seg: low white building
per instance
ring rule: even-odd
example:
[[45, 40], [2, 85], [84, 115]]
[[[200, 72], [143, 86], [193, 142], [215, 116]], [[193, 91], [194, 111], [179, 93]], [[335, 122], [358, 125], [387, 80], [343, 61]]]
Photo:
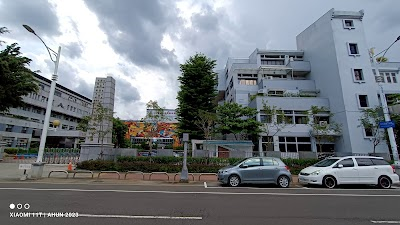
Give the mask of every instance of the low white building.
[[[373, 147], [371, 133], [361, 128], [359, 119], [362, 114], [362, 109], [373, 107], [380, 105], [379, 96], [379, 86], [375, 78], [375, 67], [379, 67], [379, 72], [384, 79], [383, 88], [385, 94], [400, 93], [399, 72], [400, 62], [390, 62], [377, 65], [372, 62], [368, 49], [362, 21], [364, 15], [363, 11], [356, 12], [338, 11], [332, 9], [307, 28], [296, 37], [297, 43], [297, 50], [263, 50], [257, 49], [247, 58], [229, 58], [226, 64], [225, 69], [219, 72], [219, 83], [218, 87], [220, 102], [233, 102], [261, 110], [264, 102], [282, 109], [289, 124], [277, 132], [272, 129], [268, 132], [262, 134], [259, 141], [258, 150], [265, 151], [268, 144], [268, 136], [274, 140], [268, 150], [284, 152], [295, 157], [301, 151], [312, 151], [335, 152], [345, 154], [365, 154], [373, 152]], [[320, 150], [311, 131], [309, 111], [312, 106], [328, 108], [328, 112], [322, 112], [319, 116], [329, 124], [333, 121], [341, 125], [341, 133], [332, 133], [335, 138], [333, 142], [325, 141]], [[381, 143], [376, 148], [376, 153], [390, 153], [386, 143]], [[266, 122], [267, 115], [260, 112], [256, 119], [262, 122]], [[333, 117], [329, 118], [328, 113], [332, 113]]]

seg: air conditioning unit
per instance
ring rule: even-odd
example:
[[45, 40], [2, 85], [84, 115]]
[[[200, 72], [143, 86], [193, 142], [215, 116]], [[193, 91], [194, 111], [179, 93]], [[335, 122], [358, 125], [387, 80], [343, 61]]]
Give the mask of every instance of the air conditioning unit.
[[326, 127], [328, 124], [328, 122], [326, 121], [319, 121], [319, 125], [322, 127]]
[[267, 80], [273, 80], [273, 76], [267, 76]]
[[258, 92], [259, 94], [263, 94], [264, 92], [264, 90], [263, 89], [259, 89]]

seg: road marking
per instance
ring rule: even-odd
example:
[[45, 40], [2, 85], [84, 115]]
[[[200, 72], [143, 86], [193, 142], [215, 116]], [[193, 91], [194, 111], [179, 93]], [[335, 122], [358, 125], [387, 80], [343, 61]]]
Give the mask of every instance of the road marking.
[[188, 217], [170, 216], [140, 216], [122, 215], [105, 215], [87, 214], [79, 214], [79, 217], [86, 217], [105, 218], [120, 218], [139, 219], [162, 219], [181, 220], [202, 220], [202, 217]]
[[207, 188], [208, 188], [207, 184], [208, 183], [204, 182], [204, 187]]
[[37, 188], [0, 188], [0, 190], [12, 190], [35, 191], [62, 191], [85, 192], [105, 192], [128, 193], [149, 193], [172, 194], [199, 194], [222, 195], [258, 195], [281, 196], [331, 196], [354, 197], [400, 197], [400, 194], [395, 195], [391, 194], [386, 195], [378, 194], [374, 195], [362, 194], [332, 194], [326, 193], [328, 194], [318, 193], [285, 193], [263, 192], [208, 192], [196, 191], [192, 192], [184, 191], [164, 191], [142, 190], [112, 190], [90, 189], [59, 189], [49, 188], [45, 189]]
[[375, 221], [371, 220], [372, 223], [381, 224], [400, 224], [400, 221]]

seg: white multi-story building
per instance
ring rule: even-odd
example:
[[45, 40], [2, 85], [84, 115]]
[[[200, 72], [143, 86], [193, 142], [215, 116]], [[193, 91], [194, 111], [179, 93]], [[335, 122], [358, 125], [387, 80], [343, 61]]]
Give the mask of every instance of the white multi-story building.
[[[334, 121], [342, 126], [341, 133], [334, 133], [334, 141], [325, 141], [321, 150], [325, 152], [353, 153], [371, 153], [373, 149], [371, 133], [364, 130], [359, 121], [363, 109], [380, 105], [378, 94], [380, 89], [375, 77], [375, 67], [379, 67], [380, 75], [384, 77], [383, 89], [385, 94], [400, 93], [400, 80], [399, 74], [400, 62], [377, 64], [372, 62], [369, 52], [362, 21], [365, 12], [336, 11], [332, 9], [298, 35], [297, 40], [297, 50], [290, 51], [268, 50], [261, 50], [257, 49], [247, 58], [229, 58], [223, 71], [219, 72], [219, 94], [221, 102], [235, 102], [244, 106], [255, 108], [259, 111], [263, 108], [263, 102], [283, 110], [286, 118], [290, 123], [277, 133], [273, 131], [262, 134], [258, 144], [259, 151], [266, 147], [268, 140], [266, 136], [272, 134], [273, 144], [269, 150], [285, 152], [314, 151], [320, 151], [310, 127], [309, 110], [314, 106], [327, 108], [334, 117], [328, 118], [328, 112], [321, 113], [320, 117], [328, 123]], [[389, 153], [388, 146], [383, 142], [376, 147], [376, 153]], [[265, 122], [265, 116], [261, 112], [257, 117], [259, 121]]]
[[[96, 77], [93, 95], [93, 112], [96, 112], [96, 105], [101, 104], [103, 108], [107, 109], [109, 113], [113, 114], [114, 110], [115, 90], [115, 80], [112, 76], [108, 76], [105, 78]], [[101, 142], [105, 144], [112, 144], [112, 132], [108, 132], [103, 138], [99, 138], [99, 134], [94, 135], [87, 131], [85, 144], [97, 144]], [[112, 122], [106, 119], [100, 124], [102, 125], [97, 125], [96, 130], [106, 131], [108, 130], [112, 130], [112, 126], [113, 126]]]
[[[10, 108], [8, 112], [3, 112], [0, 116], [0, 136], [2, 136], [3, 141], [7, 142], [7, 147], [18, 147], [29, 148], [33, 142], [38, 146], [43, 127], [44, 120], [50, 88], [51, 80], [34, 73], [35, 80], [38, 82], [40, 88], [37, 93], [31, 93], [23, 98], [25, 106], [16, 108]], [[84, 139], [85, 135], [80, 131], [75, 129], [83, 116], [91, 115], [92, 100], [61, 85], [57, 84], [55, 89], [53, 105], [50, 120], [49, 126], [52, 127], [52, 121], [59, 120], [60, 124], [57, 130], [49, 130], [47, 137], [46, 146], [55, 147], [76, 147], [79, 143], [80, 139]]]

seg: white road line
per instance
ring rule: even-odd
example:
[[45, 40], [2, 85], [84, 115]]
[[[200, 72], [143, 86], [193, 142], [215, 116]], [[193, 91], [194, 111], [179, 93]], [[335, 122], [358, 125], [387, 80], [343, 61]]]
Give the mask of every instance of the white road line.
[[204, 182], [204, 187], [207, 188], [208, 188], [207, 184], [208, 183]]
[[400, 224], [400, 221], [375, 221], [371, 220], [372, 223], [379, 224]]
[[202, 220], [202, 217], [188, 217], [170, 216], [140, 216], [122, 215], [105, 215], [87, 214], [79, 214], [79, 217], [86, 217], [105, 218], [120, 218], [139, 219], [162, 219], [181, 220]]
[[141, 190], [112, 190], [90, 189], [54, 189], [50, 188], [46, 189], [34, 188], [0, 188], [0, 190], [7, 190], [40, 191], [61, 191], [84, 192], [105, 192], [128, 193], [149, 193], [172, 194], [199, 194], [222, 195], [258, 195], [281, 196], [332, 196], [355, 197], [400, 197], [400, 194], [396, 195], [385, 195], [379, 194], [375, 195], [361, 194], [332, 194], [310, 193], [285, 193], [263, 192], [206, 192], [196, 191], [192, 192], [186, 191], [163, 191]]
[[[166, 184], [162, 184], [156, 183], [158, 184], [146, 183], [98, 183], [94, 180], [92, 181], [91, 179], [90, 183], [85, 183], [81, 182], [75, 183], [70, 183], [64, 182], [66, 183], [60, 182], [61, 183], [47, 182], [42, 182], [38, 181], [30, 182], [10, 181], [0, 181], [0, 184], [41, 184], [62, 185], [80, 185], [99, 186], [116, 186], [114, 185], [123, 186], [157, 186], [174, 187], [178, 187], [176, 186], [183, 187], [188, 187], [188, 185], [183, 185], [175, 183]], [[201, 184], [191, 184], [190, 186], [196, 187], [200, 187], [204, 186], [200, 183]]]

